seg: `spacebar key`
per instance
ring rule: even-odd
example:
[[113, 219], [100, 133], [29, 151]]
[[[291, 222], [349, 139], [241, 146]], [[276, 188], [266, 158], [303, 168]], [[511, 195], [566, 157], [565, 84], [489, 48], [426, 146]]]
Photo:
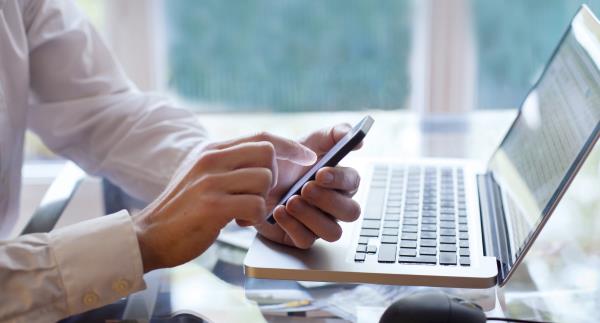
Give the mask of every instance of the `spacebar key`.
[[396, 244], [381, 244], [379, 248], [378, 255], [378, 262], [385, 263], [394, 263], [396, 260]]
[[401, 263], [423, 264], [436, 264], [437, 260], [435, 256], [420, 256], [416, 257], [399, 257], [398, 262]]

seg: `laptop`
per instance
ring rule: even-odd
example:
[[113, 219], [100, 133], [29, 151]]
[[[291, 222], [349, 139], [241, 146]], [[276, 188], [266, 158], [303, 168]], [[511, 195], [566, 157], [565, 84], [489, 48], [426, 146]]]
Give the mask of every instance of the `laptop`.
[[505, 284], [523, 259], [597, 141], [600, 133], [600, 22], [584, 4], [574, 17], [541, 76], [525, 98], [511, 127], [487, 163], [467, 160], [429, 159], [412, 161], [376, 159], [365, 162], [361, 170], [362, 183], [356, 196], [362, 207], [361, 217], [353, 223], [341, 223], [344, 233], [339, 241], [332, 243], [318, 240], [310, 250], [302, 250], [277, 244], [260, 237], [255, 238], [244, 261], [245, 275], [256, 278], [455, 287], [482, 288]]

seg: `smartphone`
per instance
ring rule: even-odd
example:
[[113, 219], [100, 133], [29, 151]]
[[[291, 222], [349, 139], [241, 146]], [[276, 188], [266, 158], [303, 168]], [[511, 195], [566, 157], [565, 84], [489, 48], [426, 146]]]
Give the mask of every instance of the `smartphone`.
[[[331, 167], [335, 166], [351, 151], [362, 141], [370, 129], [374, 121], [373, 117], [366, 116], [349, 132], [340, 140], [318, 161], [294, 184], [275, 207], [281, 205], [285, 205], [290, 198], [295, 195], [299, 195], [304, 184], [314, 179], [318, 170], [324, 167]], [[270, 224], [275, 224], [276, 222], [271, 211], [267, 220]]]

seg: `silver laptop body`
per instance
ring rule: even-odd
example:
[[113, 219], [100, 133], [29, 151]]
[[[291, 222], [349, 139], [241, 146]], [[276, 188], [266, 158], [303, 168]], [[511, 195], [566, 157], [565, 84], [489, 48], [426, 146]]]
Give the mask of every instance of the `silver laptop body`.
[[361, 203], [362, 217], [354, 223], [341, 223], [344, 233], [339, 241], [331, 243], [320, 240], [308, 251], [276, 244], [260, 237], [255, 239], [246, 257], [244, 266], [246, 276], [257, 278], [479, 288], [505, 284], [522, 260], [600, 136], [600, 23], [584, 4], [575, 16], [538, 81], [526, 97], [512, 126], [486, 165], [467, 160], [429, 159], [412, 161], [385, 159], [355, 160], [362, 177], [362, 184], [355, 198]]

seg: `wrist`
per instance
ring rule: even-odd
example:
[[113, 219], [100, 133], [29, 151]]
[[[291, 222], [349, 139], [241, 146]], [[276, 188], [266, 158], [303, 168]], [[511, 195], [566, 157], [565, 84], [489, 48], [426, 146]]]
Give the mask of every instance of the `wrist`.
[[135, 233], [137, 239], [143, 266], [144, 273], [147, 273], [153, 270], [160, 268], [157, 262], [157, 258], [154, 254], [149, 238], [147, 226], [142, 219], [142, 214], [139, 214], [133, 218], [133, 221]]

